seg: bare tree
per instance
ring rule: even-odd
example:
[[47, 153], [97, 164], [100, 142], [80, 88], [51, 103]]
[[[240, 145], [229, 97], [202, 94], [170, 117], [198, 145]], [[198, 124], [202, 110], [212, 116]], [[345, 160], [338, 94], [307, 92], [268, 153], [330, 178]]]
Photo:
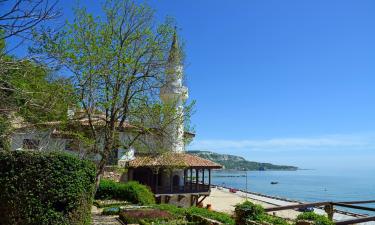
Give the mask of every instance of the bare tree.
[[55, 9], [58, 1], [40, 0], [0, 0], [0, 5], [3, 9], [0, 14], [0, 28], [4, 33], [2, 38], [6, 39], [10, 37], [15, 36], [27, 37], [31, 30], [42, 22], [48, 20], [53, 19], [59, 16], [59, 12]]

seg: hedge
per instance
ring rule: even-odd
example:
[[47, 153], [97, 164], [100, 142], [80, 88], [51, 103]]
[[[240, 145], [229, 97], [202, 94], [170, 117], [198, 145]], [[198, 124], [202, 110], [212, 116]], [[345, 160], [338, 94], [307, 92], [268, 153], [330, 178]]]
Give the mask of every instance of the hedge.
[[155, 202], [154, 194], [151, 191], [147, 186], [137, 183], [139, 182], [132, 181], [124, 183], [121, 183], [110, 180], [102, 179], [100, 182], [98, 190], [97, 190], [95, 198], [98, 199], [115, 199], [119, 200], [128, 201], [134, 204], [145, 205], [154, 204]]
[[316, 225], [333, 225], [334, 223], [327, 217], [323, 215], [319, 215], [313, 212], [305, 212], [299, 215], [298, 214], [297, 220], [306, 220], [313, 221], [313, 224]]
[[56, 152], [51, 152], [11, 151], [13, 152], [0, 151], [0, 224], [29, 225], [45, 225], [49, 224], [70, 225], [88, 225], [91, 221], [91, 207], [93, 199], [93, 194], [95, 190], [95, 176], [96, 170], [94, 164], [88, 161], [83, 161], [72, 155], [66, 153]]

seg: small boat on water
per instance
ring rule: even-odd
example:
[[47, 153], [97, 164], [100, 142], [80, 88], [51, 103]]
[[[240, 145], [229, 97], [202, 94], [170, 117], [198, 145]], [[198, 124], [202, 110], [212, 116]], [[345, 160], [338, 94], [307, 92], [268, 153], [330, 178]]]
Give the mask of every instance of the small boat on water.
[[280, 182], [274, 181], [272, 181], [271, 184], [274, 185], [279, 183]]

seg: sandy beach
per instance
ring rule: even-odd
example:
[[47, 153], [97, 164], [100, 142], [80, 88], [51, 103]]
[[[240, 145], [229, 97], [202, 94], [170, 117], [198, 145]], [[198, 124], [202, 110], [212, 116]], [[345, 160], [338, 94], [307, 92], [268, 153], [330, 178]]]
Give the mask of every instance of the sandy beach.
[[[285, 200], [269, 197], [251, 193], [246, 193], [241, 191], [237, 191], [237, 193], [232, 193], [226, 188], [221, 188], [215, 187], [211, 189], [211, 195], [203, 201], [204, 205], [211, 204], [213, 210], [233, 214], [234, 210], [236, 204], [241, 203], [247, 200], [260, 205], [266, 208], [278, 206], [293, 205], [298, 203], [298, 202], [287, 200]], [[273, 214], [286, 219], [295, 219], [301, 212], [294, 210], [283, 210], [281, 211], [273, 212]], [[360, 218], [363, 216], [354, 214], [350, 215], [338, 212], [334, 214], [334, 220], [339, 221], [352, 219], [356, 218]], [[324, 210], [315, 207], [314, 211], [319, 214], [325, 214]], [[369, 222], [367, 223], [361, 223], [364, 224], [375, 224], [374, 222]]]

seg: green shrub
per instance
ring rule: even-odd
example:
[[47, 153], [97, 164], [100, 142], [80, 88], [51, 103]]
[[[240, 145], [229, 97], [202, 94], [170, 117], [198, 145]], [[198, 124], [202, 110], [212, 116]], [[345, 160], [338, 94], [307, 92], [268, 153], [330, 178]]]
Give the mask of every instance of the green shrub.
[[165, 204], [161, 204], [159, 205], [154, 205], [153, 208], [155, 208], [169, 212], [176, 217], [181, 218], [186, 216], [190, 216], [195, 215], [203, 217], [221, 222], [225, 224], [232, 225], [236, 224], [235, 223], [234, 219], [228, 214], [209, 210], [204, 208], [193, 207], [189, 208], [178, 208], [177, 206]]
[[64, 153], [52, 152], [47, 153], [26, 151], [14, 151], [10, 152], [0, 151], [0, 224], [45, 225], [50, 224], [69, 225], [73, 224], [82, 225], [90, 224], [91, 220], [91, 208], [95, 186], [95, 166], [93, 163], [79, 159], [72, 155]]
[[180, 208], [174, 205], [168, 204], [157, 204], [159, 205], [154, 205], [151, 207], [162, 210], [167, 211], [176, 217], [180, 217], [180, 218], [185, 216], [187, 212], [188, 209], [186, 208]]
[[230, 225], [234, 225], [235, 223], [234, 219], [228, 214], [214, 211], [211, 211], [205, 208], [191, 207], [192, 208], [188, 208], [188, 214], [201, 216], [206, 218], [214, 220]]
[[97, 199], [115, 199], [119, 200], [128, 201], [134, 204], [147, 205], [155, 203], [154, 195], [148, 187], [144, 185], [137, 183], [139, 182], [132, 181], [125, 183], [121, 183], [110, 180], [102, 179], [101, 181], [95, 197]]
[[157, 209], [138, 209], [134, 210], [126, 210], [119, 213], [119, 216], [120, 220], [126, 224], [135, 224], [142, 223], [144, 224], [150, 222], [154, 222], [167, 221], [175, 218], [169, 213], [169, 212]]
[[289, 225], [289, 223], [284, 219], [274, 216], [269, 215], [267, 214], [263, 214], [263, 215], [259, 217], [259, 219], [261, 222], [265, 222], [275, 225]]
[[239, 225], [245, 225], [247, 222], [247, 220], [261, 221], [262, 217], [263, 219], [264, 217], [265, 212], [262, 206], [258, 205], [248, 201], [243, 202], [245, 203], [237, 204], [235, 207], [235, 212], [236, 224]]
[[314, 222], [314, 225], [333, 225], [334, 223], [327, 217], [323, 215], [319, 215], [313, 212], [305, 212], [299, 215], [298, 214], [297, 220], [309, 220]]

